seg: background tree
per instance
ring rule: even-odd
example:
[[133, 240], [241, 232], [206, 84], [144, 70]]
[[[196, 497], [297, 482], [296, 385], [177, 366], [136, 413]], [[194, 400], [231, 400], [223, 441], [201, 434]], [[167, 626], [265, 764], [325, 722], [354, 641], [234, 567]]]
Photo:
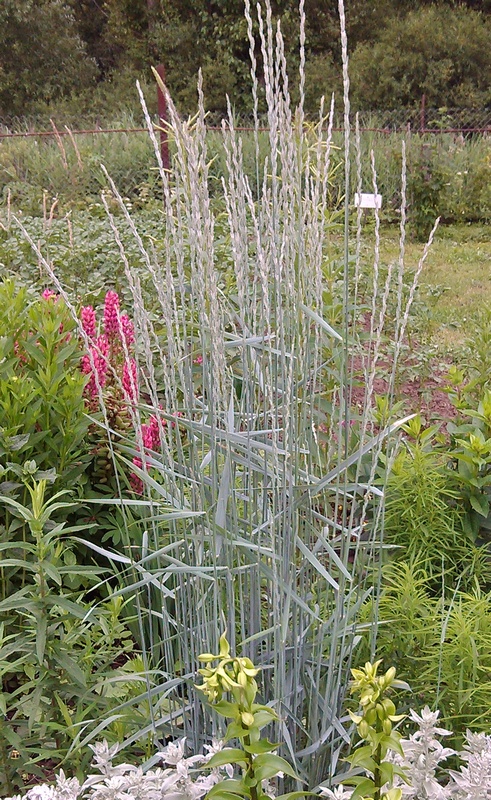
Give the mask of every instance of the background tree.
[[351, 73], [354, 105], [360, 108], [390, 108], [413, 105], [424, 93], [430, 106], [485, 106], [491, 102], [491, 21], [481, 13], [460, 7], [450, 11], [442, 5], [420, 8], [409, 13], [403, 18], [394, 18], [383, 28], [375, 42], [358, 44], [351, 58]]
[[[66, 97], [77, 96], [71, 110], [86, 117], [92, 113], [108, 117], [126, 108], [140, 113], [134, 84], [136, 79], [152, 81], [150, 66], [164, 62], [170, 91], [182, 114], [195, 113], [197, 70], [202, 69], [207, 108], [222, 113], [226, 108], [226, 93], [238, 112], [250, 114], [249, 48], [243, 0], [2, 0], [0, 7], [0, 114], [33, 113], [43, 103], [51, 104], [46, 115], [58, 112], [61, 120], [70, 109]], [[436, 105], [481, 105], [491, 102], [490, 37], [491, 0], [345, 0], [355, 108], [377, 108], [419, 104], [422, 92]], [[341, 59], [339, 39], [338, 0], [305, 0], [306, 26], [307, 111], [315, 112], [321, 96], [341, 91]], [[298, 0], [271, 0], [273, 16], [280, 21], [285, 40], [292, 92], [295, 98], [299, 56]], [[261, 52], [258, 43], [256, 53], [260, 70]]]
[[30, 0], [4, 0], [0, 5], [0, 114], [22, 114], [36, 100], [47, 102], [54, 101], [72, 92], [80, 90], [94, 83], [97, 75], [96, 63], [89, 57], [70, 7], [61, 0], [38, 1]]

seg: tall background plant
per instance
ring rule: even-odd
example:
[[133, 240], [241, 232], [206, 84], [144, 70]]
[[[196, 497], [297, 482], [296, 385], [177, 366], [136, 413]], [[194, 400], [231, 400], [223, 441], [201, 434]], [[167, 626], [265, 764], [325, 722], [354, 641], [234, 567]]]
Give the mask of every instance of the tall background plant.
[[[137, 546], [129, 516], [121, 545], [124, 555], [98, 546], [97, 553], [126, 564], [126, 585], [115, 594], [130, 595], [138, 616], [137, 634], [148, 676], [149, 721], [146, 728], [125, 738], [124, 747], [149, 734], [158, 737], [184, 732], [196, 750], [221, 727], [218, 720], [205, 718], [192, 684], [199, 654], [217, 652], [219, 629], [225, 627], [234, 652], [238, 646], [263, 671], [262, 696], [276, 714], [270, 739], [281, 741], [299, 776], [313, 786], [334, 773], [351, 724], [343, 713], [360, 607], [376, 585], [366, 568], [383, 546], [383, 492], [373, 484], [381, 449], [390, 465], [397, 422], [379, 424], [371, 409], [384, 335], [392, 337], [394, 366], [389, 385], [389, 403], [412, 300], [427, 250], [406, 287], [404, 264], [405, 185], [402, 192], [399, 262], [382, 274], [379, 261], [380, 219], [375, 215], [373, 265], [367, 291], [361, 289], [361, 212], [356, 215], [356, 243], [350, 243], [350, 128], [344, 6], [340, 0], [345, 85], [345, 254], [341, 266], [329, 261], [332, 106], [327, 114], [322, 103], [316, 126], [304, 124], [304, 2], [300, 3], [300, 102], [292, 108], [281, 29], [273, 27], [270, 3], [258, 9], [259, 40], [255, 43], [250, 6], [246, 4], [254, 106], [256, 166], [252, 180], [244, 169], [242, 143], [230, 108], [222, 127], [227, 164], [220, 201], [211, 196], [202, 83], [198, 84], [199, 108], [195, 119], [182, 121], [168, 95], [169, 131], [175, 152], [171, 174], [164, 170], [152, 124], [145, 110], [162, 182], [165, 250], [160, 257], [144, 242], [113, 180], [108, 180], [121, 214], [115, 215], [107, 198], [103, 199], [133, 299], [137, 362], [126, 398], [135, 436], [124, 444], [110, 427], [102, 387], [98, 388], [116, 474], [127, 468], [144, 483], [145, 495], [115, 499], [123, 514], [137, 505], [144, 513], [145, 531]], [[268, 116], [269, 146], [265, 157], [259, 149], [257, 49], [261, 52]], [[144, 270], [133, 271], [124, 244], [128, 230], [133, 234]], [[150, 445], [143, 426], [151, 415], [159, 432]], [[47, 260], [38, 255], [69, 306], [70, 301]], [[355, 137], [356, 185], [361, 186], [360, 145]], [[377, 191], [375, 162], [372, 157], [371, 180]], [[161, 504], [175, 508], [175, 514], [161, 514]], [[355, 386], [354, 371], [362, 372], [361, 386]], [[388, 303], [397, 310], [389, 319]]]

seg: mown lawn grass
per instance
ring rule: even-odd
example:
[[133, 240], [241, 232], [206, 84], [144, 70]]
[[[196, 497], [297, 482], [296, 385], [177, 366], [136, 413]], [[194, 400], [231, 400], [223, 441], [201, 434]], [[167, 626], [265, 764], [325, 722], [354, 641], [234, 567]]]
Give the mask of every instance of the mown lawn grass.
[[[469, 332], [469, 324], [481, 310], [491, 306], [491, 239], [487, 225], [451, 225], [439, 227], [421, 274], [419, 298], [414, 309], [415, 324], [418, 329], [449, 354], [463, 344]], [[395, 226], [384, 226], [381, 236], [381, 262], [387, 264], [397, 259], [399, 251], [399, 232]], [[408, 240], [406, 244], [406, 263], [411, 267], [416, 267], [422, 251], [421, 243]]]

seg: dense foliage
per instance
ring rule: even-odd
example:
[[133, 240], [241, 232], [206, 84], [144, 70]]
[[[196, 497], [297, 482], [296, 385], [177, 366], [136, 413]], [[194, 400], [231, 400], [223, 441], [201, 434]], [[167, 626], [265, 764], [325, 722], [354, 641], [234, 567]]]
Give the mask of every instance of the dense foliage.
[[[186, 113], [194, 110], [196, 78], [201, 67], [208, 109], [223, 112], [227, 92], [236, 110], [250, 114], [249, 80], [250, 62], [243, 2], [172, 0], [39, 0], [5, 1], [0, 10], [0, 75], [2, 79], [0, 115], [34, 113], [65, 97], [65, 112], [101, 114], [130, 104], [135, 108], [134, 78], [150, 77], [150, 65], [165, 64], [169, 88], [180, 109]], [[416, 104], [424, 92], [436, 106], [489, 104], [491, 88], [489, 57], [491, 49], [490, 5], [489, 0], [435, 3], [424, 0], [351, 1], [347, 5], [347, 25], [352, 54], [357, 67], [351, 74], [356, 105], [369, 108]], [[307, 104], [313, 112], [320, 96], [340, 88], [341, 77], [337, 1], [306, 0], [306, 42]], [[298, 5], [296, 0], [272, 1], [273, 18], [281, 20], [293, 89], [299, 60]], [[258, 45], [256, 55], [261, 70], [262, 56]]]
[[[347, 243], [341, 259], [334, 240], [341, 234], [335, 198], [349, 187], [335, 184], [341, 162], [322, 123], [312, 125], [293, 115], [280, 36], [275, 57], [266, 50], [258, 77], [265, 71], [271, 136], [254, 146], [252, 172], [247, 147], [231, 123], [222, 140], [221, 161], [210, 149], [203, 104], [196, 118], [183, 122], [170, 103], [172, 171], [161, 170], [161, 200], [138, 214], [105, 171], [110, 192], [85, 215], [69, 214], [96, 171], [86, 168], [74, 139], [58, 143], [58, 179], [70, 211], [56, 218], [58, 199], [45, 190], [38, 218], [13, 213], [18, 197], [27, 199], [19, 162], [6, 163], [19, 179], [7, 189], [0, 258], [20, 283], [3, 280], [0, 293], [0, 475], [0, 569], [0, 778], [9, 794], [42, 779], [62, 765], [86, 776], [87, 745], [103, 735], [150, 768], [156, 763], [152, 753], [179, 733], [196, 753], [225, 734], [218, 717], [204, 714], [194, 691], [199, 687], [221, 717], [230, 721], [225, 737], [239, 745], [210, 759], [209, 768], [231, 767], [228, 781], [211, 787], [207, 800], [267, 800], [263, 782], [281, 774], [279, 792], [299, 781], [309, 788], [332, 785], [348, 754], [351, 719], [363, 742], [350, 759], [359, 798], [401, 800], [401, 787], [383, 788], [402, 775], [387, 756], [407, 756], [394, 724], [402, 721], [385, 689], [394, 688], [395, 665], [413, 678], [419, 698], [439, 706], [459, 737], [469, 723], [488, 729], [491, 611], [489, 551], [491, 466], [490, 317], [479, 318], [474, 355], [445, 378], [453, 407], [445, 421], [427, 427], [419, 416], [402, 417], [408, 381], [400, 375], [418, 362], [411, 317], [419, 280], [436, 228], [431, 218], [445, 193], [445, 167], [424, 141], [417, 144], [422, 169], [392, 194], [388, 212], [402, 221], [398, 256], [386, 266], [380, 262], [380, 216], [363, 220], [361, 209], [346, 214]], [[114, 66], [122, 59], [126, 31], [137, 30], [133, 70], [160, 7], [154, 4], [104, 7]], [[116, 748], [92, 747], [106, 771], [93, 798], [135, 797], [122, 789], [134, 776], [132, 767], [109, 764]], [[377, 674], [378, 662], [353, 671], [351, 689], [362, 707], [345, 716], [351, 664], [364, 647], [369, 660], [378, 647], [388, 659], [386, 674]], [[405, 270], [405, 214], [419, 236], [433, 228], [415, 270]], [[187, 772], [161, 770], [156, 777], [188, 791]], [[438, 710], [411, 719], [435, 731]], [[138, 772], [139, 796], [162, 797], [159, 786], [144, 795], [146, 779]], [[78, 792], [77, 783], [61, 778], [64, 799]], [[408, 744], [420, 768], [420, 733]], [[174, 765], [183, 760], [183, 739], [174, 746]], [[148, 185], [132, 194], [140, 205], [151, 190]], [[485, 182], [485, 167], [473, 173], [474, 187]], [[195, 686], [196, 660], [203, 662], [201, 687]], [[262, 668], [261, 701], [256, 702], [258, 668]], [[123, 172], [131, 164], [131, 150], [119, 162]], [[55, 790], [39, 791], [40, 800], [57, 797]]]

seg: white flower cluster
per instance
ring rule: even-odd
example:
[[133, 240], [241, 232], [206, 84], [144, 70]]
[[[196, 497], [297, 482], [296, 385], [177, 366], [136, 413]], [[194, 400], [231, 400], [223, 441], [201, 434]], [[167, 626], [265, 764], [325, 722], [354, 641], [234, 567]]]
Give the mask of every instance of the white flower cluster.
[[[23, 798], [19, 794], [5, 800], [200, 800], [223, 776], [218, 768], [202, 774], [196, 767], [205, 765], [217, 751], [222, 750], [222, 743], [214, 741], [211, 745], [205, 746], [208, 752], [204, 755], [185, 757], [185, 737], [169, 744], [158, 754], [165, 767], [150, 770], [143, 772], [142, 768], [127, 764], [112, 765], [112, 761], [120, 748], [117, 744], [111, 747], [105, 741], [90, 747], [94, 751], [93, 767], [97, 772], [89, 776], [81, 785], [76, 778], [67, 778], [61, 770], [54, 785], [44, 784], [31, 788]], [[233, 771], [229, 764], [223, 768], [231, 778]]]
[[[105, 741], [93, 746], [93, 768], [97, 771], [80, 784], [76, 778], [67, 778], [61, 770], [54, 785], [43, 784], [32, 788], [22, 797], [18, 795], [4, 800], [200, 800], [215, 784], [223, 779], [222, 769], [230, 778], [233, 774], [233, 767], [229, 765], [204, 772], [199, 771], [223, 746], [221, 742], [213, 741], [212, 745], [205, 745], [206, 754], [185, 757], [186, 739], [182, 738], [167, 745], [158, 755], [165, 766], [143, 772], [142, 768], [127, 764], [112, 765], [119, 748], [117, 744], [111, 747]], [[397, 778], [397, 785], [404, 797], [413, 800], [491, 800], [491, 736], [468, 731], [463, 751], [459, 753], [442, 745], [438, 737], [448, 736], [452, 732], [437, 726], [439, 711], [432, 712], [426, 705], [419, 715], [411, 709], [410, 717], [419, 728], [409, 738], [401, 741], [404, 757], [394, 756], [393, 761], [406, 770], [407, 783]], [[340, 785], [335, 788], [320, 787], [320, 795], [331, 800], [349, 800], [354, 790]], [[457, 755], [464, 763], [459, 770], [446, 770], [440, 765], [453, 755]], [[276, 787], [265, 781], [262, 790], [274, 800]]]
[[[419, 715], [411, 710], [410, 717], [418, 726], [418, 730], [406, 740], [401, 742], [405, 758], [400, 762], [407, 770], [409, 783], [405, 786], [400, 784], [403, 795], [420, 800], [491, 800], [491, 736], [481, 733], [466, 732], [466, 743], [462, 752], [458, 752], [443, 746], [437, 737], [448, 736], [452, 732], [436, 726], [440, 711], [431, 712], [427, 705]], [[468, 766], [461, 766], [459, 770], [446, 770], [440, 765], [453, 755], [458, 756], [459, 760], [465, 762]]]
[[488, 800], [491, 796], [491, 737], [482, 733], [477, 734], [467, 731], [466, 738], [467, 742], [464, 746], [464, 751], [460, 753], [460, 758], [466, 762], [468, 766], [462, 766], [459, 771], [449, 770], [454, 787], [452, 796], [460, 800]]
[[[438, 738], [451, 735], [451, 731], [437, 726], [439, 711], [431, 711], [427, 705], [419, 715], [411, 709], [410, 718], [419, 728], [407, 739], [400, 740], [405, 757], [394, 755], [391, 760], [399, 767], [404, 768], [407, 776], [407, 783], [397, 777], [393, 784], [402, 791], [403, 798], [414, 800], [491, 800], [491, 736], [481, 733], [474, 733], [467, 731], [464, 750], [458, 753], [452, 749], [442, 745]], [[354, 790], [340, 785], [332, 790], [321, 786], [321, 794], [331, 800], [349, 800]], [[446, 769], [441, 765], [453, 754], [466, 764], [458, 770]], [[390, 787], [384, 787], [382, 791], [386, 790]]]

